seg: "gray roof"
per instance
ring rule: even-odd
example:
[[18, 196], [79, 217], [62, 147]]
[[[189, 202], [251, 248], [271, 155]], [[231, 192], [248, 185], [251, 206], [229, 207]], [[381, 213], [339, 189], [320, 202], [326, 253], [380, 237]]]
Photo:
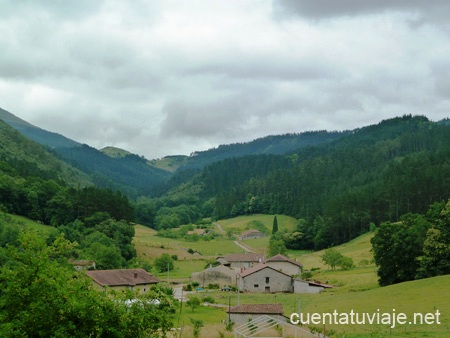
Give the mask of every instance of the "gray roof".
[[232, 307], [227, 312], [231, 313], [250, 314], [278, 314], [282, 315], [283, 313], [283, 305], [279, 303], [275, 304], [243, 304]]
[[304, 266], [300, 263], [287, 257], [280, 254], [278, 254], [274, 256], [268, 259], [267, 258], [267, 262], [288, 262], [292, 264], [296, 265], [300, 267], [302, 267]]
[[126, 269], [104, 270], [95, 270], [87, 271], [86, 274], [91, 278], [98, 284], [102, 286], [132, 286], [150, 284], [155, 284], [161, 281], [153, 276], [143, 269], [137, 268], [139, 269]]

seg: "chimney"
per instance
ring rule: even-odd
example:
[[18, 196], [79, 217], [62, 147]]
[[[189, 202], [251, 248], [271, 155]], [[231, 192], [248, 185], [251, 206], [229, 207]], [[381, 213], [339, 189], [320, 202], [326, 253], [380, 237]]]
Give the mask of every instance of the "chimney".
[[134, 272], [134, 278], [136, 279], [138, 275], [138, 273], [136, 272]]

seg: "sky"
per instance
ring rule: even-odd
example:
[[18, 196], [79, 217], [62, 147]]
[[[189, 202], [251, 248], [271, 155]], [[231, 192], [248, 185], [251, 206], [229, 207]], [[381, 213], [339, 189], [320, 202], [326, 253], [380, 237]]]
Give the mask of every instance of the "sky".
[[406, 114], [424, 115], [434, 122], [450, 116], [450, 19], [450, 1], [446, 0], [225, 0], [163, 0], [79, 0], [75, 1], [57, 0], [0, 0], [0, 107], [35, 125], [97, 148], [115, 146], [152, 159], [204, 150], [224, 144], [250, 141], [263, 136], [318, 130], [347, 130], [377, 123], [382, 120]]

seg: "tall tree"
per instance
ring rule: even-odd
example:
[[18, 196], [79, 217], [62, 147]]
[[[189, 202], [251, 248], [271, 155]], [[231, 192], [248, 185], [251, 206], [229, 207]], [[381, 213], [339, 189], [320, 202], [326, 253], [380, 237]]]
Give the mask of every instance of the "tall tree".
[[272, 235], [278, 232], [278, 223], [277, 216], [275, 215], [273, 220]]

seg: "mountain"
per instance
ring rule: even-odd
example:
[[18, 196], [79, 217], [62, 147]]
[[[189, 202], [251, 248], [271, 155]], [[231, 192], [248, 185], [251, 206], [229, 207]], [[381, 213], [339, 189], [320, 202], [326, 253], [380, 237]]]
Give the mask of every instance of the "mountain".
[[0, 119], [18, 131], [32, 140], [40, 144], [45, 145], [51, 148], [66, 147], [73, 147], [81, 144], [57, 133], [47, 131], [31, 124], [17, 117], [4, 109], [0, 108]]
[[160, 199], [167, 208], [156, 214], [152, 226], [156, 228], [169, 225], [169, 218], [192, 219], [193, 215], [186, 216], [186, 210], [197, 211], [196, 217], [211, 216], [216, 219], [256, 213], [285, 214], [302, 220], [298, 233], [298, 238], [285, 239], [290, 248], [318, 249], [345, 242], [386, 221], [397, 222], [404, 213], [426, 213], [432, 203], [450, 199], [450, 124], [430, 121], [425, 117], [405, 115], [351, 131], [332, 141], [298, 149], [288, 154], [278, 155], [255, 155], [231, 158], [209, 164], [192, 178], [178, 182]]
[[62, 181], [72, 186], [87, 186], [92, 185], [91, 179], [84, 173], [76, 169], [65, 162], [57, 158], [43, 146], [27, 138], [7, 124], [0, 120], [0, 142], [2, 146], [0, 149], [0, 155], [1, 171], [22, 177], [39, 177], [45, 179], [52, 179], [58, 181]]
[[[303, 148], [330, 142], [334, 141], [350, 133], [349, 131], [336, 132], [322, 131], [309, 131], [311, 132], [295, 133], [280, 135], [272, 135], [264, 137], [245, 143], [238, 143], [223, 145], [204, 151], [193, 152], [189, 157], [180, 158], [176, 156], [178, 170], [195, 169], [200, 169], [209, 164], [229, 158], [253, 155], [277, 155], [286, 154]], [[175, 159], [172, 156], [170, 160]]]
[[171, 179], [167, 189], [190, 178], [197, 172], [209, 164], [226, 159], [251, 155], [272, 154], [283, 154], [291, 152], [297, 149], [329, 142], [341, 138], [349, 132], [333, 132], [321, 131], [269, 136], [245, 143], [239, 143], [224, 145], [204, 151], [193, 152], [190, 156], [167, 156], [163, 158], [149, 161], [125, 150], [113, 147], [106, 147], [100, 150], [84, 145], [58, 134], [44, 130], [29, 123], [0, 108], [0, 118], [24, 135], [37, 142], [50, 148], [61, 160], [66, 161], [86, 174], [100, 187], [105, 187], [121, 190], [129, 196], [134, 197], [141, 195], [157, 195], [164, 191], [164, 185]]
[[83, 172], [85, 177], [99, 187], [119, 190], [131, 197], [136, 197], [142, 195], [149, 195], [153, 194], [168, 180], [170, 173], [164, 170], [159, 169], [149, 165], [147, 160], [124, 150], [119, 151], [117, 148], [108, 147], [102, 151], [96, 149], [87, 145], [71, 140], [59, 134], [47, 131], [37, 127], [0, 108], [0, 120], [4, 120], [8, 124], [26, 137], [40, 144], [45, 146], [62, 162], [68, 163], [70, 167], [75, 167], [79, 172]]

